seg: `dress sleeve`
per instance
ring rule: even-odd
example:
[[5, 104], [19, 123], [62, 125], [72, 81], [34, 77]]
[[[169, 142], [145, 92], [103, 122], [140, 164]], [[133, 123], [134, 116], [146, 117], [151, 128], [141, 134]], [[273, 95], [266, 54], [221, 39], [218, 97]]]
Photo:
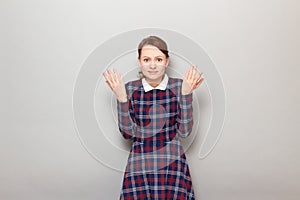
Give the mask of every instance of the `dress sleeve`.
[[193, 125], [193, 106], [192, 108], [193, 93], [192, 93], [184, 95], [180, 94], [179, 102], [178, 107], [179, 110], [178, 115], [176, 121], [176, 127], [178, 134], [182, 137], [187, 137], [191, 133]]
[[117, 104], [118, 120], [118, 124], [119, 130], [125, 139], [131, 140], [134, 138], [136, 130], [136, 123], [134, 117], [133, 107], [130, 99], [127, 99], [127, 102], [120, 102], [117, 98]]

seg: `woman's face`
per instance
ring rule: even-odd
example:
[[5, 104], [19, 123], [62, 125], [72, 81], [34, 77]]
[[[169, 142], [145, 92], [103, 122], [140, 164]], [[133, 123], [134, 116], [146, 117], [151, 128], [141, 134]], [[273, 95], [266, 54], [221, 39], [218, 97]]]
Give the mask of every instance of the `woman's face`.
[[144, 74], [146, 81], [150, 84], [158, 85], [161, 82], [165, 72], [165, 70], [168, 65], [169, 61], [170, 60], [165, 57], [167, 56], [156, 47], [151, 45], [146, 45], [142, 48], [141, 52], [140, 59], [138, 60], [143, 74]]

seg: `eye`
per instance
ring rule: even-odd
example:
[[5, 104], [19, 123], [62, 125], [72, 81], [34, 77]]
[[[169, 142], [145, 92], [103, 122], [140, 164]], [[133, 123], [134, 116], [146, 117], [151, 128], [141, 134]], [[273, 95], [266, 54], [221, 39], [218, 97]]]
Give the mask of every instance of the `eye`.
[[157, 59], [158, 62], [162, 62], [162, 59], [160, 58]]
[[148, 62], [150, 60], [146, 58], [142, 60], [145, 62]]

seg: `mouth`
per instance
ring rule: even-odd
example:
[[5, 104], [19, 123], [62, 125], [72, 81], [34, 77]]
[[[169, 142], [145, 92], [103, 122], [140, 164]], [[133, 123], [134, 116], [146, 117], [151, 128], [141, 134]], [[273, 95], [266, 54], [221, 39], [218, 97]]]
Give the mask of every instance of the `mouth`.
[[151, 74], [156, 74], [158, 72], [156, 71], [147, 71]]

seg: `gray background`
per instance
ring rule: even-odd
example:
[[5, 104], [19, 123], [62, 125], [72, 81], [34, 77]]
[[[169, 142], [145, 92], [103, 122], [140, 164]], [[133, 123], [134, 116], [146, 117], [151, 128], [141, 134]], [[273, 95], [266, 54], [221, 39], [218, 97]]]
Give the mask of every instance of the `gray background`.
[[82, 146], [75, 132], [72, 108], [72, 94], [77, 75], [83, 62], [96, 47], [116, 34], [134, 29], [146, 27], [157, 27], [174, 30], [186, 35], [201, 44], [217, 66], [223, 79], [226, 91], [226, 119], [221, 138], [211, 154], [203, 160], [190, 158], [190, 166], [198, 198], [203, 200], [236, 199], [287, 200], [298, 199], [300, 194], [299, 127], [299, 73], [300, 31], [299, 1], [274, 0], [258, 1], [233, 0], [223, 1], [117, 1], [111, 0], [106, 2], [94, 1], [1, 1], [0, 15], [1, 29], [1, 103], [0, 199], [8, 200], [13, 199], [81, 199], [118, 199], [121, 184], [122, 174], [102, 165], [90, 156]]

